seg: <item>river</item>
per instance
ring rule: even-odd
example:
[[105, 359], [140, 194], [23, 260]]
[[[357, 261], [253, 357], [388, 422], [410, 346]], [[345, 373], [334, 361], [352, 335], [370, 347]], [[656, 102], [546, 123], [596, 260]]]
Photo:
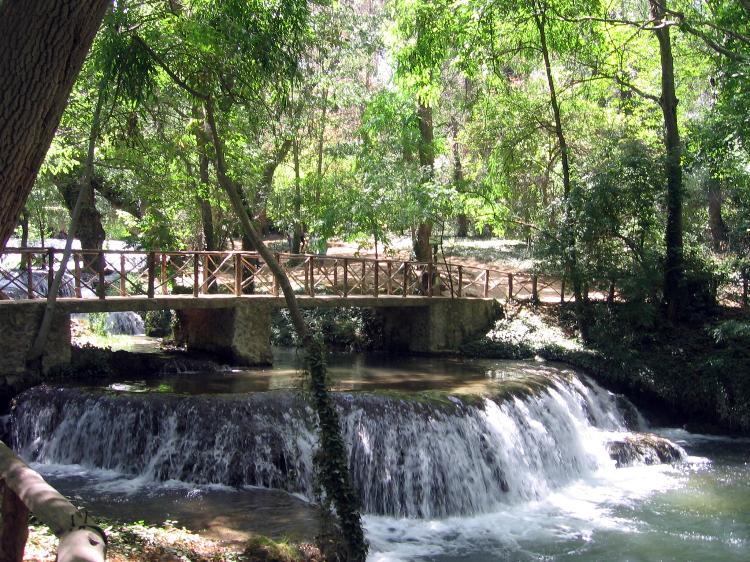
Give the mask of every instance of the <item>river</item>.
[[[350, 464], [365, 507], [365, 523], [373, 561], [428, 560], [444, 562], [510, 560], [746, 560], [750, 542], [750, 441], [689, 434], [681, 429], [647, 428], [684, 448], [679, 462], [644, 466], [648, 454], [634, 459], [635, 466], [616, 468], [607, 445], [645, 429], [646, 421], [625, 401], [563, 365], [540, 362], [348, 355], [331, 357], [330, 370], [351, 457]], [[294, 352], [277, 349], [274, 368], [206, 373], [188, 373], [106, 382], [94, 387], [75, 386], [31, 389], [20, 398], [14, 414], [14, 442], [29, 462], [56, 486], [98, 515], [158, 523], [168, 519], [214, 538], [239, 543], [255, 533], [309, 540], [317, 531], [312, 465], [315, 437]]]

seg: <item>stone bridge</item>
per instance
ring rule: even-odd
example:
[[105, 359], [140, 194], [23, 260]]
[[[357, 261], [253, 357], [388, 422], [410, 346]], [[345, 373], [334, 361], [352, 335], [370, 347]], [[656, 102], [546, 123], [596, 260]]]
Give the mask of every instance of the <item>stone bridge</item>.
[[[287, 307], [283, 297], [268, 295], [235, 295], [208, 294], [197, 297], [183, 295], [112, 297], [104, 299], [66, 298], [59, 299], [43, 362], [44, 371], [69, 363], [71, 354], [70, 315], [74, 313], [163, 310], [175, 310], [179, 316], [189, 350], [210, 352], [225, 361], [238, 365], [261, 365], [271, 363], [271, 316], [275, 311]], [[418, 296], [326, 296], [298, 296], [300, 308], [359, 307], [373, 309], [382, 327], [385, 348], [396, 351], [427, 353], [455, 351], [464, 340], [488, 330], [501, 312], [499, 303], [493, 298], [461, 298]], [[22, 374], [25, 369], [25, 359], [44, 313], [45, 300], [26, 300], [0, 301], [0, 329], [3, 335], [4, 352], [0, 357], [0, 373], [5, 375]]]
[[[270, 330], [272, 312], [286, 306], [270, 268], [257, 253], [241, 251], [206, 251], [74, 250], [68, 262], [62, 265], [61, 251], [49, 248], [7, 248], [0, 256], [0, 300], [0, 320], [5, 352], [0, 355], [0, 374], [24, 372], [26, 353], [36, 335], [55, 273], [64, 268], [57, 309], [43, 362], [44, 371], [70, 360], [70, 313], [162, 310], [177, 310], [186, 337], [188, 349], [211, 352], [234, 364], [265, 364], [271, 361]], [[374, 308], [382, 326], [384, 345], [390, 349], [411, 352], [439, 352], [456, 350], [465, 339], [488, 329], [499, 312], [498, 301], [564, 299], [564, 289], [555, 279], [448, 262], [432, 263], [352, 256], [275, 254], [290, 281], [302, 308], [337, 307]]]

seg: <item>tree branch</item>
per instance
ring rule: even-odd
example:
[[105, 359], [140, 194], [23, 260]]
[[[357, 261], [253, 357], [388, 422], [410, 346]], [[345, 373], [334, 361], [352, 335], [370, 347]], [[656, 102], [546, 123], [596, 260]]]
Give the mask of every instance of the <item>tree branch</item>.
[[198, 99], [204, 100], [208, 99], [208, 95], [193, 88], [182, 79], [173, 71], [169, 67], [159, 54], [154, 51], [141, 37], [136, 34], [133, 37], [151, 57], [170, 77], [176, 84], [193, 96]]

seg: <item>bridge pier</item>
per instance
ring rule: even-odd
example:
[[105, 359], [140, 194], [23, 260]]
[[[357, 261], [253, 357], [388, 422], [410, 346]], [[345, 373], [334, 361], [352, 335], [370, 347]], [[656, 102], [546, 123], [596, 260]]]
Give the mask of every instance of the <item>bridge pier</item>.
[[502, 307], [495, 299], [433, 299], [428, 306], [402, 308], [398, 307], [375, 309], [382, 326], [384, 348], [388, 350], [402, 352], [425, 353], [448, 352], [458, 351], [459, 347], [470, 338], [482, 335], [487, 332], [502, 315]]
[[[12, 387], [15, 381], [23, 378], [26, 373], [26, 357], [36, 337], [44, 312], [44, 305], [36, 302], [6, 301], [0, 309], [0, 332], [2, 336], [2, 352], [0, 352], [0, 374], [6, 379], [0, 382]], [[45, 374], [54, 368], [70, 365], [71, 352], [70, 315], [59, 311], [55, 313], [42, 359], [42, 370]]]
[[188, 351], [209, 352], [232, 364], [248, 366], [272, 364], [272, 355], [270, 342], [271, 330], [271, 318], [273, 307], [266, 304], [238, 300], [237, 305], [227, 308], [190, 308], [177, 311]]

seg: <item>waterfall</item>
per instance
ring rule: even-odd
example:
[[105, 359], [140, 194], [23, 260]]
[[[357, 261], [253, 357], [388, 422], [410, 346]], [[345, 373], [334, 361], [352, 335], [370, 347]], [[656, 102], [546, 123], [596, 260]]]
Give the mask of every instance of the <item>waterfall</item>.
[[145, 326], [142, 317], [137, 313], [130, 311], [122, 312], [108, 312], [104, 326], [107, 334], [128, 335], [141, 335], [145, 334]]
[[[606, 447], [612, 436], [626, 435], [628, 414], [615, 396], [589, 381], [563, 374], [516, 385], [492, 398], [473, 399], [413, 397], [359, 393], [335, 393], [352, 472], [365, 512], [406, 517], [437, 517], [489, 512], [501, 505], [542, 498], [555, 489], [604, 467], [615, 467]], [[13, 445], [27, 460], [42, 463], [79, 464], [159, 481], [175, 479], [199, 484], [218, 483], [233, 486], [251, 485], [280, 489], [314, 498], [313, 458], [317, 444], [314, 413], [302, 392], [278, 391], [251, 394], [182, 396], [154, 393], [129, 394], [43, 386], [29, 390], [19, 397], [13, 412]]]

